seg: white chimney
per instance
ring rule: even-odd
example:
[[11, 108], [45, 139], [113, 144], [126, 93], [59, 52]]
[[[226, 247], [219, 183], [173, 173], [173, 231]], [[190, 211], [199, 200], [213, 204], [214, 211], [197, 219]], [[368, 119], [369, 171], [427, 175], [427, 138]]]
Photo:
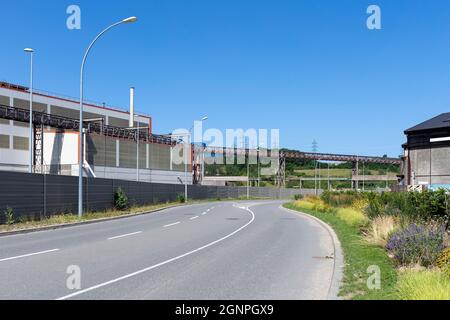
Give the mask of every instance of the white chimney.
[[129, 126], [130, 128], [134, 127], [134, 118], [135, 108], [134, 103], [135, 89], [136, 88], [132, 87], [130, 89], [130, 113]]

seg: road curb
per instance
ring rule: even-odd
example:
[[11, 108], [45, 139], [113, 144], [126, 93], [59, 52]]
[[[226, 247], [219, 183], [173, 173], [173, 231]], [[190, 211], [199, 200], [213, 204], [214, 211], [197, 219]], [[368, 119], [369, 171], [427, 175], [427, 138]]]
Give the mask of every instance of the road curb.
[[316, 217], [306, 213], [299, 211], [286, 208], [281, 204], [280, 208], [285, 211], [299, 215], [301, 215], [312, 220], [313, 220], [323, 227], [330, 235], [332, 239], [334, 247], [335, 254], [334, 261], [334, 267], [332, 279], [330, 289], [328, 295], [328, 300], [342, 300], [339, 298], [339, 294], [344, 274], [344, 268], [345, 264], [344, 259], [341, 243], [335, 232], [332, 227], [320, 219]]
[[198, 203], [194, 204], [187, 204], [173, 205], [148, 211], [142, 212], [113, 217], [103, 218], [77, 222], [64, 224], [53, 225], [41, 227], [19, 230], [0, 232], [0, 238], [8, 236], [24, 234], [55, 230], [62, 229], [79, 226], [94, 224], [98, 223], [118, 220], [142, 216], [159, 212], [164, 210], [186, 206], [198, 205]]

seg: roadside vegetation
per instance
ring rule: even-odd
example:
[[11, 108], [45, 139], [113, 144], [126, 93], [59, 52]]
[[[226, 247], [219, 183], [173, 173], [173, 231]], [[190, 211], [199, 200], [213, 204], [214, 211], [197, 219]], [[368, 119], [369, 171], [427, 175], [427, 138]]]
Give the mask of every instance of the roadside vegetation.
[[59, 214], [46, 217], [36, 217], [38, 218], [29, 217], [25, 218], [21, 217], [17, 218], [14, 223], [7, 223], [0, 226], [0, 232], [8, 232], [33, 229], [43, 227], [56, 226], [60, 225], [104, 219], [133, 215], [150, 212], [174, 206], [178, 204], [177, 202], [168, 202], [168, 203], [131, 207], [122, 210], [116, 209], [109, 210], [98, 212], [86, 212], [81, 219], [75, 214]]
[[[413, 193], [390, 193], [326, 192], [320, 197], [307, 197], [286, 205], [289, 208], [316, 216], [333, 227], [341, 242], [346, 262], [341, 293], [342, 298], [347, 299], [446, 300], [450, 300], [450, 247], [449, 224], [449, 205], [450, 195], [443, 190], [433, 192]], [[373, 289], [367, 284], [373, 274], [369, 271], [371, 266], [376, 266], [381, 272], [381, 287]]]
[[86, 212], [81, 219], [76, 214], [70, 213], [64, 213], [48, 216], [24, 217], [9, 207], [4, 210], [3, 215], [0, 219], [4, 221], [0, 226], [0, 233], [35, 229], [38, 228], [57, 226], [90, 221], [108, 219], [150, 213], [167, 208], [188, 204], [198, 204], [207, 202], [228, 201], [264, 200], [264, 198], [246, 197], [242, 197], [235, 199], [216, 199], [194, 200], [186, 201], [184, 194], [178, 194], [175, 201], [163, 203], [157, 203], [143, 206], [139, 206], [131, 204], [129, 198], [120, 186], [114, 194], [114, 209], [95, 212]]

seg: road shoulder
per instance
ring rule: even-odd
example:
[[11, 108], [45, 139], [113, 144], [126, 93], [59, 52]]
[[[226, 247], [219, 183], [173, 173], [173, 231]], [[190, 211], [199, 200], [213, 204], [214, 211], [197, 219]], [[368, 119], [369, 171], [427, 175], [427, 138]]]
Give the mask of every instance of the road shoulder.
[[290, 209], [285, 207], [281, 204], [280, 209], [286, 212], [292, 213], [297, 215], [301, 215], [313, 221], [325, 229], [330, 236], [332, 240], [334, 248], [334, 267], [332, 279], [330, 287], [328, 294], [328, 300], [340, 300], [339, 295], [340, 290], [344, 274], [344, 258], [342, 249], [340, 241], [335, 232], [328, 224], [318, 218], [306, 213]]

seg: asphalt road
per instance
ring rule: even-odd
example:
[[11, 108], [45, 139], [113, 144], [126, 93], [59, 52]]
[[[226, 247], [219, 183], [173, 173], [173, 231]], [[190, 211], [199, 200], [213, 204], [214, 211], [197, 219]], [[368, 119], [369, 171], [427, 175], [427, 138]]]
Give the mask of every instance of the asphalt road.
[[[167, 209], [157, 213], [112, 221], [48, 231], [4, 237], [0, 237], [0, 299], [80, 299], [84, 300], [103, 299], [197, 299], [201, 300], [220, 299], [254, 300], [259, 299], [334, 299], [336, 291], [332, 289], [339, 280], [335, 270], [335, 245], [329, 231], [313, 219], [280, 209], [280, 202], [250, 202], [246, 203], [212, 203]], [[67, 272], [70, 266], [77, 266], [72, 270], [80, 271], [81, 289], [69, 290], [66, 283], [76, 284]]]

